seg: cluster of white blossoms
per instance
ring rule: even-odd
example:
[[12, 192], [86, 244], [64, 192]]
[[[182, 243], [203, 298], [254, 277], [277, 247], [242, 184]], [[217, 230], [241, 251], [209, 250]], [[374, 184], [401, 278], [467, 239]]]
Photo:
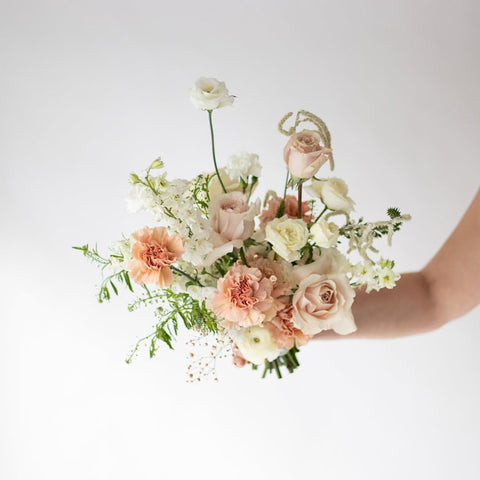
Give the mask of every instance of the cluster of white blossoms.
[[395, 287], [397, 281], [400, 277], [400, 275], [393, 271], [394, 263], [392, 260], [381, 258], [378, 263], [369, 262], [359, 263], [355, 265], [352, 272], [356, 280], [359, 284], [366, 285], [366, 292], [368, 293], [373, 290], [378, 291], [383, 288], [391, 289]]
[[182, 259], [194, 264], [200, 264], [203, 259], [212, 249], [212, 245], [209, 240], [210, 234], [210, 226], [194, 203], [190, 188], [191, 182], [183, 179], [176, 179], [168, 182], [164, 175], [156, 176], [148, 175], [148, 179], [153, 188], [142, 182], [132, 183], [127, 202], [127, 207], [131, 212], [135, 213], [141, 210], [145, 210], [150, 213], [156, 222], [164, 222], [172, 233], [182, 236], [185, 240], [185, 252]]

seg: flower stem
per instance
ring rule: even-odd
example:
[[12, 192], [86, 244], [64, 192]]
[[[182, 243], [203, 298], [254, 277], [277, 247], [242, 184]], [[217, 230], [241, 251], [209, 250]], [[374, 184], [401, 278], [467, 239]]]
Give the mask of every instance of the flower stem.
[[181, 270], [176, 267], [172, 266], [170, 266], [171, 269], [177, 273], [182, 275], [189, 279], [191, 282], [198, 286], [203, 287], [199, 280], [194, 278], [185, 272]]
[[282, 378], [282, 377], [279, 366], [278, 361], [276, 358], [273, 363], [274, 363], [274, 365], [278, 378]]
[[298, 218], [301, 219], [302, 217], [302, 196], [303, 186], [303, 182], [300, 182], [298, 186]]
[[285, 182], [283, 197], [282, 201], [280, 203], [279, 207], [277, 211], [276, 218], [281, 218], [284, 214], [286, 197], [290, 173], [287, 167], [287, 172]]
[[212, 154], [214, 163], [215, 171], [219, 181], [224, 193], [228, 193], [227, 192], [220, 175], [219, 172], [216, 159], [215, 150], [214, 133], [213, 129], [212, 116], [212, 110], [206, 110], [208, 111], [209, 121], [211, 136]]
[[321, 213], [320, 213], [312, 224], [313, 225], [319, 220], [328, 208], [329, 207], [325, 206]]

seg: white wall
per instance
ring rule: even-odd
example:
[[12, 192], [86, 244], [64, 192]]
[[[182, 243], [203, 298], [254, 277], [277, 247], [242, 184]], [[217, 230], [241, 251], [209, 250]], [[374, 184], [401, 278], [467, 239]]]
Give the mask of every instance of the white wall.
[[238, 101], [216, 115], [219, 159], [244, 149], [260, 153], [268, 186], [281, 189], [281, 152], [285, 139], [275, 129], [284, 112], [305, 108], [323, 117], [331, 128], [337, 164], [336, 174], [347, 180], [359, 212], [371, 220], [382, 216], [387, 206], [396, 205], [414, 216], [388, 251], [402, 272], [421, 268], [451, 232], [479, 186], [480, 54], [479, 4], [475, 1], [252, 1], [45, 1], [2, 2], [1, 29], [0, 207], [1, 211], [0, 434], [0, 479], [271, 479], [304, 478], [377, 480], [480, 478], [479, 309], [437, 331], [421, 336], [389, 341], [348, 341], [313, 343], [301, 351], [301, 370], [280, 382], [222, 364], [219, 383], [185, 384], [185, 347], [182, 342], [174, 353], [163, 350], [150, 362], [145, 351], [130, 367], [122, 361], [137, 337], [147, 332], [153, 322], [147, 310], [130, 315], [126, 310], [127, 295], [101, 306], [94, 299], [98, 272], [69, 246], [96, 241], [105, 250], [111, 241], [144, 225], [148, 217], [128, 215], [124, 207], [129, 171], [140, 171], [159, 154], [166, 160], [172, 178], [211, 169], [206, 115], [193, 109], [186, 92], [196, 78], [204, 74], [225, 80]]

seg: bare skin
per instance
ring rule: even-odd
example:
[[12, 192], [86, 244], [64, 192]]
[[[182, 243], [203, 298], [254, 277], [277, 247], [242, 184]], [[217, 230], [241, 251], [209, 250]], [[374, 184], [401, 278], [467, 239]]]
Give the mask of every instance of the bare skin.
[[352, 309], [358, 329], [355, 333], [345, 336], [338, 335], [332, 331], [323, 332], [315, 337], [319, 339], [360, 338], [392, 338], [423, 333], [436, 329], [448, 322], [466, 314], [480, 303], [480, 189], [458, 225], [438, 252], [421, 271], [403, 274], [396, 287], [391, 290], [385, 289], [367, 294], [364, 290], [358, 292]]

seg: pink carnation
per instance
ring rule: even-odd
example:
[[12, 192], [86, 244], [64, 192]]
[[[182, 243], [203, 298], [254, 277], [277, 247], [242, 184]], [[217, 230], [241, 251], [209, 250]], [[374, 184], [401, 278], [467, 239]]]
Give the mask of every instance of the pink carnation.
[[209, 307], [216, 316], [223, 319], [222, 324], [225, 328], [242, 327], [247, 327], [260, 324], [273, 318], [278, 310], [284, 306], [271, 295], [274, 287], [272, 280], [264, 277], [259, 269], [249, 267], [236, 263], [232, 268], [223, 278], [219, 279], [217, 285], [218, 291], [213, 293]]
[[169, 236], [166, 227], [147, 228], [147, 227], [132, 234], [130, 239], [132, 255], [133, 259], [129, 262], [128, 267], [130, 275], [134, 281], [140, 284], [156, 283], [160, 288], [168, 287], [173, 282], [173, 274], [169, 266], [173, 264], [184, 252], [184, 240], [178, 235]]

